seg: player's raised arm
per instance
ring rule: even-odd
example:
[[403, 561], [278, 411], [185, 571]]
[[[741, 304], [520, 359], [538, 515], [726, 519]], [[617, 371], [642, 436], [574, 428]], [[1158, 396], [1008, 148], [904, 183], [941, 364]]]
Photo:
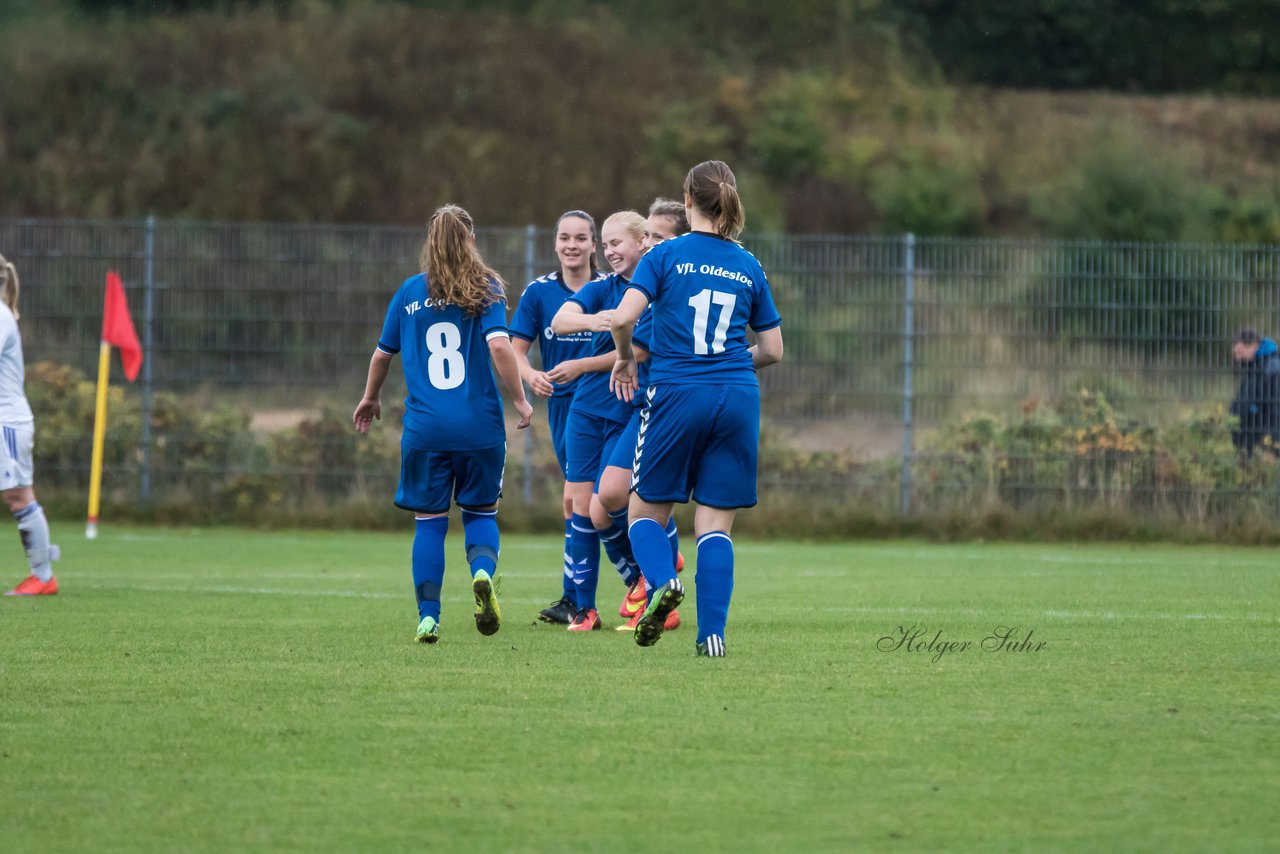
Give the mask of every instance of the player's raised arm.
[[571, 300], [564, 303], [553, 318], [551, 325], [552, 331], [559, 335], [564, 335], [588, 331], [593, 332], [610, 330], [613, 312], [607, 309], [593, 314], [586, 314], [581, 305]]

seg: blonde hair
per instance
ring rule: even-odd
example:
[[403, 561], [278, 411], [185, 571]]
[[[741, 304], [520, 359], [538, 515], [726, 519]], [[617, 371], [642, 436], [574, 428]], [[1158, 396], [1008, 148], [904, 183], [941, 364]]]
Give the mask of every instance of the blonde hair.
[[470, 214], [459, 206], [450, 204], [436, 210], [430, 220], [427, 237], [420, 254], [420, 268], [427, 276], [429, 295], [437, 305], [451, 304], [463, 309], [467, 314], [476, 315], [500, 299], [505, 283], [496, 271], [486, 263], [474, 242], [475, 228]]
[[711, 220], [716, 231], [720, 236], [736, 241], [745, 226], [745, 211], [737, 191], [735, 176], [726, 163], [716, 160], [701, 163], [691, 169], [685, 180], [683, 188], [698, 209]]
[[619, 224], [639, 243], [643, 243], [646, 229], [646, 220], [642, 215], [632, 210], [624, 210], [612, 214], [606, 218], [601, 228], [601, 232], [612, 224]]
[[0, 300], [9, 307], [16, 320], [20, 317], [18, 307], [20, 283], [17, 271], [14, 265], [0, 254]]
[[660, 216], [671, 219], [673, 223], [673, 229], [677, 235], [688, 233], [690, 230], [684, 205], [678, 201], [659, 197], [654, 200], [649, 209], [649, 217]]

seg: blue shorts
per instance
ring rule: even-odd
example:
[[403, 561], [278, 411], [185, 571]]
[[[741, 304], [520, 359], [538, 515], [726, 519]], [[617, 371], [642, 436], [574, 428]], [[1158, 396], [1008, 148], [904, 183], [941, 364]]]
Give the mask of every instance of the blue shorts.
[[631, 419], [623, 429], [615, 443], [612, 453], [606, 462], [606, 466], [622, 468], [629, 470], [633, 469], [636, 444], [640, 421], [641, 408], [636, 408]]
[[576, 411], [570, 414], [567, 430], [567, 448], [568, 458], [566, 470], [566, 480], [571, 483], [588, 482], [597, 483], [604, 466], [610, 457], [619, 436], [626, 426], [613, 420]]
[[547, 398], [547, 417], [555, 455], [563, 475], [567, 475], [568, 466], [567, 459], [567, 425], [573, 396], [569, 394]]
[[659, 385], [648, 388], [646, 406], [642, 411], [631, 484], [632, 490], [649, 503], [688, 502], [690, 494], [698, 504], [723, 509], [749, 508], [757, 503], [757, 472], [759, 437], [759, 387], [750, 385], [692, 386]]
[[401, 476], [395, 499], [396, 506], [413, 512], [433, 514], [447, 512], [453, 498], [462, 508], [482, 508], [495, 505], [501, 496], [506, 450], [505, 444], [488, 449], [469, 451], [433, 451], [414, 449], [402, 446]]

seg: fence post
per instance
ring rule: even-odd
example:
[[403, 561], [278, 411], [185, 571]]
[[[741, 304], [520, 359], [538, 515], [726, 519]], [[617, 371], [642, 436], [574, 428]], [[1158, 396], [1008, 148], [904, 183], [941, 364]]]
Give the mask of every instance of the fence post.
[[912, 500], [913, 423], [914, 313], [914, 276], [916, 239], [914, 233], [908, 233], [903, 237], [904, 253], [903, 280], [903, 360], [904, 364], [903, 385], [903, 404], [902, 417], [903, 423], [901, 485], [901, 515], [910, 515]]
[[[532, 504], [533, 458], [534, 448], [531, 431], [526, 429], [523, 433], [522, 492], [522, 496], [526, 507]], [[534, 276], [535, 253], [537, 230], [535, 224], [528, 224], [525, 231], [524, 262], [524, 283], [532, 282]]]
[[143, 347], [143, 401], [142, 434], [141, 501], [150, 501], [151, 487], [151, 424], [153, 404], [152, 365], [154, 358], [152, 333], [154, 281], [154, 242], [156, 218], [149, 214], [145, 222], [144, 268]]

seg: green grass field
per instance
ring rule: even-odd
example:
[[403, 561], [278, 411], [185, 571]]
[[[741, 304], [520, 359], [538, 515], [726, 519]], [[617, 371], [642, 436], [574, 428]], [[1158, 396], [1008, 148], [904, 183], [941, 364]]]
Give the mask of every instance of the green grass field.
[[[693, 657], [693, 596], [681, 610], [688, 623], [648, 650], [613, 630], [621, 584], [602, 577], [607, 630], [582, 637], [533, 622], [533, 615], [558, 593], [561, 544], [555, 537], [509, 537], [503, 549], [503, 630], [489, 639], [475, 632], [460, 539], [452, 535], [440, 644], [413, 644], [416, 616], [408, 570], [409, 534], [111, 529], [89, 544], [61, 525], [60, 596], [0, 602], [0, 848], [6, 851], [230, 850], [606, 851], [951, 850], [1273, 850], [1280, 833], [1280, 572], [1272, 551], [1205, 547], [741, 542], [726, 660]], [[970, 647], [943, 653], [891, 648], [912, 627]], [[981, 642], [999, 626], [1016, 627], [1041, 649], [982, 651]], [[18, 546], [11, 543], [10, 582], [22, 576]]]

